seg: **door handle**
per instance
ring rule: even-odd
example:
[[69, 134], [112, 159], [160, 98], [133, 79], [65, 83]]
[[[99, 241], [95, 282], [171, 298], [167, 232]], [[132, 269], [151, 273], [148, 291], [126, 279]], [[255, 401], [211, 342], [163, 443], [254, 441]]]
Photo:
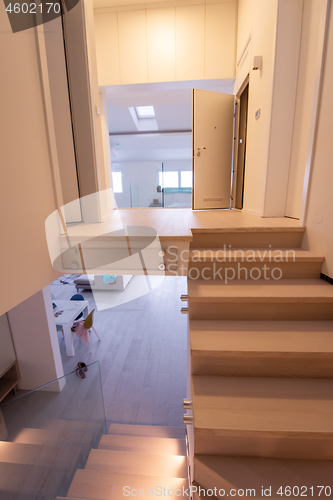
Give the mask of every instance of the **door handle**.
[[201, 154], [200, 150], [203, 149], [204, 149], [205, 151], [206, 147], [197, 147], [197, 156], [200, 156]]

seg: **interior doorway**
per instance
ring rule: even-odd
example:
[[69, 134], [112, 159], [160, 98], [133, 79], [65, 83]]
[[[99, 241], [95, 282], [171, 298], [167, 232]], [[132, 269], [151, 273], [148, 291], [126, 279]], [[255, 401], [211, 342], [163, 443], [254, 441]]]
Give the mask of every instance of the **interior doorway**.
[[234, 195], [234, 208], [241, 210], [243, 209], [244, 189], [245, 168], [246, 156], [247, 125], [248, 115], [249, 77], [248, 76], [236, 96], [237, 107], [236, 136], [236, 140], [237, 142], [235, 150], [235, 157], [236, 161], [234, 182], [235, 186]]
[[[192, 131], [192, 89], [205, 94], [214, 95], [217, 101], [225, 95], [232, 103], [232, 110], [228, 120], [230, 152], [230, 163], [228, 167], [228, 182], [220, 182], [219, 178], [211, 182], [203, 196], [211, 201], [220, 196], [220, 192], [215, 193], [217, 185], [222, 184], [226, 186], [227, 194], [223, 196], [230, 207], [230, 191], [233, 126], [234, 79], [216, 80], [154, 83], [125, 86], [120, 85], [101, 88], [104, 96], [112, 166], [110, 174], [118, 208], [192, 208], [193, 181], [192, 164], [193, 154]], [[199, 180], [198, 192], [213, 176], [205, 171]], [[207, 203], [195, 208], [222, 208]], [[200, 147], [206, 139], [201, 136], [198, 139]], [[205, 160], [207, 155], [206, 151], [199, 160]], [[199, 125], [203, 120], [203, 113], [200, 113]], [[226, 156], [219, 153], [218, 158]]]

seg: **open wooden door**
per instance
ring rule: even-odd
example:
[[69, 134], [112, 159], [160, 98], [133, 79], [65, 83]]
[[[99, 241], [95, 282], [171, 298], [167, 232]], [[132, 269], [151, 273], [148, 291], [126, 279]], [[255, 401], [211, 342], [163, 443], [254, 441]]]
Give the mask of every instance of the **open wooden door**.
[[204, 209], [221, 209], [230, 207], [231, 176], [232, 170], [234, 113], [234, 96], [215, 92], [193, 89], [193, 128], [192, 133], [193, 155], [193, 193], [192, 206], [193, 210]]

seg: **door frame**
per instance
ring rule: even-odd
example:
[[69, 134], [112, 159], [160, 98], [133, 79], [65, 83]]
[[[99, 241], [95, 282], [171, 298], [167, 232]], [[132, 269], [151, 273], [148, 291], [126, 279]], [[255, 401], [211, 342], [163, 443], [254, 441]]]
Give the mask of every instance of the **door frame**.
[[234, 137], [233, 160], [232, 180], [231, 199], [231, 208], [236, 209], [235, 205], [236, 203], [236, 192], [237, 182], [238, 160], [238, 153], [239, 137], [240, 115], [240, 99], [242, 94], [245, 89], [249, 84], [250, 78], [250, 74], [248, 73], [240, 87], [237, 92], [235, 96], [235, 120]]

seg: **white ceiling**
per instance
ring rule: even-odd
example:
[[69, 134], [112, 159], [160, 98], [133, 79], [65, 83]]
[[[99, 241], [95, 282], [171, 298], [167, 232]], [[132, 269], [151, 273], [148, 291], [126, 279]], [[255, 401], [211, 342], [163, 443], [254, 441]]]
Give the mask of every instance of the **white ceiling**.
[[[186, 159], [191, 160], [192, 98], [192, 88], [200, 88], [232, 94], [234, 89], [234, 80], [210, 80], [212, 81], [180, 82], [170, 82], [162, 84], [149, 84], [114, 86], [101, 88], [106, 97], [111, 150], [111, 157], [113, 161], [120, 162], [182, 160]], [[153, 105], [155, 110], [156, 122], [152, 124], [151, 130], [156, 133], [140, 133], [132, 116], [129, 108], [144, 105]]]

